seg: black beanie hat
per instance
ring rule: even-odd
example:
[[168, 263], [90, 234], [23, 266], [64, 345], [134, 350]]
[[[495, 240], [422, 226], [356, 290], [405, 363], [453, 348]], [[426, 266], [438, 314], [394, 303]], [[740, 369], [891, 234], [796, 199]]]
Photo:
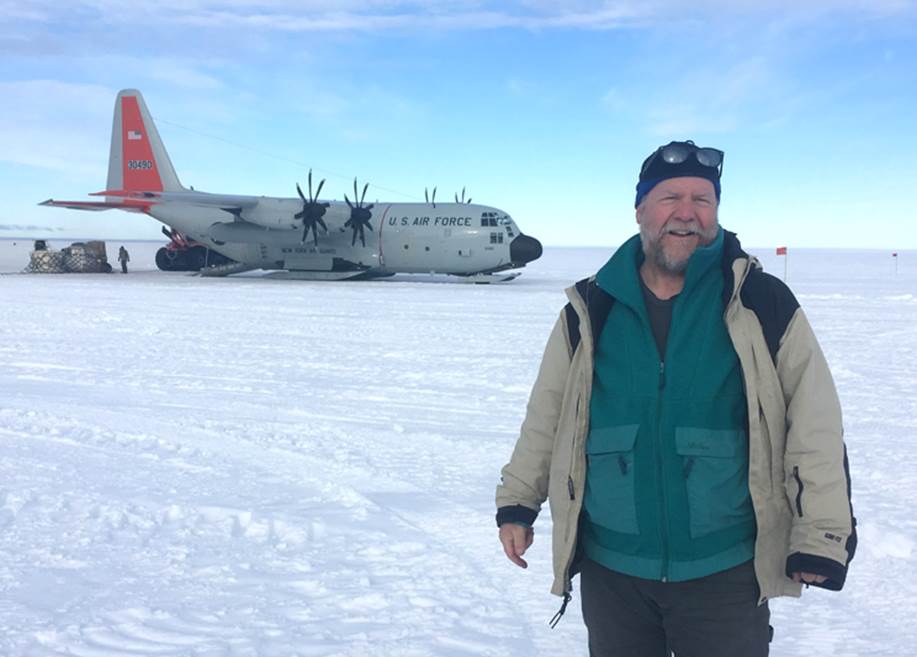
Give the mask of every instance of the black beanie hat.
[[[684, 142], [671, 142], [665, 146], [661, 146], [644, 160], [636, 189], [635, 207], [638, 206], [647, 193], [660, 182], [667, 179], [678, 177], [699, 177], [709, 180], [714, 186], [717, 202], [721, 195], [720, 178], [721, 166], [707, 166], [700, 163], [697, 158], [698, 147], [691, 140]], [[675, 163], [670, 163], [660, 156], [660, 150], [673, 145], [686, 145], [692, 150], [683, 162]]]

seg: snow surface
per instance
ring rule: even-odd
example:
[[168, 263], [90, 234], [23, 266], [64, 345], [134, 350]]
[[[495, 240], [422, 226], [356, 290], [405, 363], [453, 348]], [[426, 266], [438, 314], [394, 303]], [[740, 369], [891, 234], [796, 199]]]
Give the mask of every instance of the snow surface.
[[[495, 534], [493, 496], [500, 468], [510, 455], [549, 328], [564, 302], [562, 287], [598, 268], [610, 249], [550, 249], [517, 280], [503, 285], [442, 284], [443, 278], [402, 276], [376, 282], [322, 283], [246, 277], [211, 279], [155, 271], [151, 258], [159, 243], [130, 244], [132, 274], [4, 275], [0, 283], [0, 655], [377, 656], [515, 656], [588, 654], [577, 597], [556, 630], [547, 626], [560, 601], [550, 594], [550, 517], [542, 513], [525, 572], [504, 559]], [[774, 655], [843, 657], [912, 654], [917, 636], [917, 517], [912, 509], [917, 496], [917, 253], [901, 252], [898, 276], [889, 252], [790, 251], [789, 278], [821, 339], [842, 396], [861, 544], [843, 593], [808, 589], [801, 600], [773, 600]], [[29, 242], [0, 242], [0, 271], [17, 272], [27, 263]], [[769, 250], [761, 255], [769, 271], [782, 275], [784, 262]]]

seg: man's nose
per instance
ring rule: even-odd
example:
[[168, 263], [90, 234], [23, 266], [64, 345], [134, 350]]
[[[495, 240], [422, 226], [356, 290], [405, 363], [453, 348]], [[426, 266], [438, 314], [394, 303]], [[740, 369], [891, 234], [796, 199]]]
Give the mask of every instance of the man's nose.
[[670, 219], [688, 222], [697, 220], [696, 208], [690, 199], [681, 199], [676, 203]]

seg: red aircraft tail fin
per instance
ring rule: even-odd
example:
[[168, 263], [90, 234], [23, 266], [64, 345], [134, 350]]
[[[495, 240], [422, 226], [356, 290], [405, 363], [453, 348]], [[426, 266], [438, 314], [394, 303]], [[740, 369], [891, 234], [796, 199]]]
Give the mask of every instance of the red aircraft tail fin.
[[139, 91], [130, 89], [120, 91], [115, 104], [107, 186], [107, 190], [140, 191], [180, 191], [184, 189], [179, 181], [150, 114]]

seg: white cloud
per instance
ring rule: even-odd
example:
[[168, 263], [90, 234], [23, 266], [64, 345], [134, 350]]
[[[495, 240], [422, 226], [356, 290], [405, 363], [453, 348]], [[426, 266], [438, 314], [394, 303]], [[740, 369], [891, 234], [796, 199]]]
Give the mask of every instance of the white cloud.
[[50, 5], [43, 6], [36, 6], [36, 3], [25, 5], [21, 2], [4, 0], [0, 0], [0, 16], [2, 16], [2, 22], [12, 22], [17, 20], [26, 21], [43, 21], [52, 19], [53, 10]]
[[141, 14], [146, 22], [179, 23], [208, 27], [255, 27], [284, 31], [370, 31], [401, 28], [432, 29], [493, 29], [497, 28], [548, 29], [610, 29], [637, 24], [669, 23], [674, 19], [699, 19], [721, 16], [773, 14], [802, 17], [838, 12], [880, 16], [900, 14], [914, 11], [914, 0], [809, 0], [805, 4], [794, 0], [698, 0], [687, 5], [679, 0], [570, 0], [561, 5], [554, 0], [479, 1], [449, 2], [441, 0], [315, 0], [300, 2], [289, 0], [236, 1], [232, 0], [165, 0], [155, 3], [124, 3], [119, 0], [84, 0], [75, 4], [98, 12], [102, 20], [115, 22], [136, 21]]
[[617, 112], [626, 110], [628, 106], [627, 100], [618, 89], [614, 88], [607, 90], [600, 100], [602, 106], [612, 111]]
[[[362, 0], [294, 2], [280, 0], [255, 2], [217, 0], [142, 2], [124, 3], [119, 0], [81, 0], [70, 4], [66, 19], [70, 23], [88, 20], [109, 24], [142, 24], [148, 27], [167, 24], [182, 24], [210, 30], [224, 28], [259, 28], [285, 32], [374, 31], [390, 29], [482, 29], [515, 28], [535, 30], [562, 28], [573, 29], [611, 29], [640, 20], [652, 18], [652, 5], [632, 0], [613, 2], [573, 2], [559, 9], [554, 2], [449, 2], [425, 0]], [[9, 15], [14, 19], [48, 23], [62, 20], [56, 11], [57, 5], [47, 0], [37, 0], [30, 11], [18, 11]]]
[[[91, 185], [104, 185], [108, 155], [112, 115], [117, 89], [97, 84], [70, 83], [47, 79], [0, 82], [0, 144], [0, 161], [60, 172]], [[85, 61], [90, 66], [116, 72], [114, 77], [125, 80], [142, 62], [143, 77], [138, 82], [157, 80], [167, 82], [169, 86], [195, 90], [213, 90], [223, 86], [219, 80], [170, 58], [155, 58], [142, 61], [115, 57], [96, 62], [92, 57]], [[156, 104], [163, 96], [154, 94], [151, 110], [158, 122], [169, 124], [156, 111], [170, 117], [169, 107], [192, 108], [183, 119], [209, 124], [216, 122], [231, 123], [233, 119], [227, 104], [207, 94], [185, 94], [187, 98]], [[132, 78], [130, 86], [140, 86]]]
[[505, 81], [505, 90], [513, 96], [528, 97], [537, 95], [539, 91], [539, 86], [534, 82], [528, 79], [510, 78]]
[[148, 63], [146, 72], [149, 77], [157, 81], [166, 82], [178, 87], [201, 90], [214, 90], [223, 87], [223, 83], [216, 77], [200, 71], [176, 58], [157, 58]]
[[108, 137], [115, 92], [100, 85], [71, 84], [52, 80], [31, 80], [27, 81], [0, 83], [0, 141], [4, 146], [0, 151], [0, 159], [11, 163], [44, 168], [66, 173], [73, 176], [94, 176], [100, 173], [99, 184], [103, 181], [108, 149]]
[[284, 32], [325, 32], [350, 31], [373, 32], [389, 30], [447, 29], [451, 30], [517, 28], [535, 30], [562, 28], [597, 29], [611, 29], [627, 24], [631, 19], [643, 17], [643, 12], [635, 8], [616, 8], [597, 11], [542, 14], [514, 14], [499, 10], [445, 11], [431, 11], [383, 13], [340, 11], [304, 15], [292, 13], [250, 12], [237, 13], [224, 10], [204, 10], [175, 15], [167, 19], [176, 23], [205, 28], [249, 28], [266, 29]]
[[31, 234], [37, 232], [63, 232], [65, 229], [61, 227], [43, 226], [32, 224], [25, 225], [23, 224], [0, 224], [0, 231], [21, 234]]
[[686, 76], [667, 86], [662, 95], [651, 99], [647, 113], [651, 132], [657, 136], [683, 138], [702, 133], [722, 133], [731, 131], [751, 120], [771, 119], [770, 113], [772, 106], [779, 105], [781, 96], [788, 94], [773, 65], [763, 57], [753, 57], [738, 62], [722, 70], [710, 68]]

